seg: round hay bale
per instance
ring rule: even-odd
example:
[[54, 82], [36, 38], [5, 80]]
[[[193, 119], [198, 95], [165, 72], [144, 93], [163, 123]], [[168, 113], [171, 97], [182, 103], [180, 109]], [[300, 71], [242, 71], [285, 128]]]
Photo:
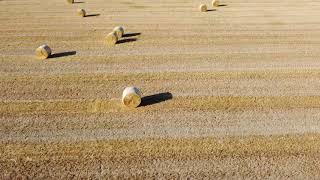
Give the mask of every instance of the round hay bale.
[[68, 3], [73, 4], [74, 2], [74, 0], [67, 0]]
[[77, 11], [78, 15], [82, 16], [80, 17], [85, 17], [86, 15], [86, 11], [83, 9], [78, 9]]
[[120, 26], [118, 26], [114, 28], [113, 31], [116, 32], [116, 33], [119, 39], [120, 38], [124, 35], [124, 28]]
[[202, 12], [206, 12], [207, 10], [207, 6], [205, 4], [201, 4], [199, 7], [199, 10]]
[[220, 3], [219, 4], [219, 0], [213, 0], [212, 3], [213, 8], [214, 7], [218, 7]]
[[135, 108], [139, 106], [141, 102], [141, 99], [142, 95], [139, 89], [135, 87], [127, 87], [123, 92], [122, 99], [122, 103], [126, 106], [131, 108]]
[[118, 36], [117, 36], [116, 32], [112, 31], [114, 32], [109, 33], [106, 37], [106, 39], [107, 45], [111, 46], [116, 44], [118, 40]]
[[46, 59], [50, 56], [52, 52], [49, 46], [45, 44], [46, 45], [43, 45], [37, 48], [35, 52], [37, 58], [40, 59]]

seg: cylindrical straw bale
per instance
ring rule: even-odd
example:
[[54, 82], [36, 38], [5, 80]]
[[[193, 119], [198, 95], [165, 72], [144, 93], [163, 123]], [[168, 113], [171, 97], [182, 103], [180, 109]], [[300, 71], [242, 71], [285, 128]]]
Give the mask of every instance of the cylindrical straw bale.
[[205, 4], [201, 4], [199, 7], [199, 10], [202, 12], [206, 12], [207, 10], [207, 6]]
[[114, 32], [109, 33], [106, 37], [106, 39], [107, 45], [111, 46], [116, 44], [118, 40], [118, 36], [117, 36], [116, 32], [112, 31]]
[[118, 38], [121, 38], [124, 34], [124, 28], [120, 26], [118, 26], [114, 28], [113, 31], [116, 32]]
[[219, 5], [219, 0], [212, 0], [212, 6], [214, 7], [218, 7]]
[[35, 52], [37, 58], [42, 59], [46, 59], [50, 56], [52, 52], [49, 46], [45, 44], [46, 45], [43, 45], [37, 48]]
[[77, 11], [78, 15], [82, 16], [80, 17], [85, 17], [86, 15], [86, 11], [83, 9], [78, 9]]
[[139, 106], [141, 102], [141, 99], [142, 95], [139, 89], [135, 87], [127, 87], [123, 92], [122, 99], [122, 103], [126, 106], [131, 108], [135, 108]]
[[74, 0], [67, 0], [68, 3], [73, 4], [74, 2]]

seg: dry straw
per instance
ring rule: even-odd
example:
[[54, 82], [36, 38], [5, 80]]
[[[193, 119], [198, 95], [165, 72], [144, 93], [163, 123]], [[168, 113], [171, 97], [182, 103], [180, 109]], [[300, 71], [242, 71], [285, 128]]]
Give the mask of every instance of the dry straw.
[[124, 34], [124, 28], [120, 26], [118, 26], [114, 28], [113, 31], [114, 32], [116, 33], [118, 38], [121, 38]]
[[78, 15], [82, 16], [83, 17], [87, 16], [86, 15], [86, 11], [83, 9], [78, 9], [77, 11]]
[[68, 3], [73, 4], [74, 2], [74, 0], [67, 0]]
[[213, 8], [214, 7], [218, 7], [219, 5], [219, 0], [213, 0], [212, 3]]
[[35, 52], [37, 58], [40, 59], [46, 59], [50, 56], [52, 52], [49, 46], [47, 45], [43, 45], [39, 47], [38, 47]]
[[111, 46], [116, 44], [118, 40], [118, 36], [117, 36], [116, 32], [112, 31], [114, 32], [109, 33], [106, 37], [107, 46], [108, 45], [110, 45]]
[[141, 99], [142, 95], [139, 89], [135, 87], [127, 87], [123, 92], [122, 99], [122, 103], [126, 106], [131, 108], [135, 108], [139, 106], [141, 102]]
[[207, 10], [207, 6], [205, 4], [201, 4], [199, 7], [199, 10], [202, 12], [206, 12]]

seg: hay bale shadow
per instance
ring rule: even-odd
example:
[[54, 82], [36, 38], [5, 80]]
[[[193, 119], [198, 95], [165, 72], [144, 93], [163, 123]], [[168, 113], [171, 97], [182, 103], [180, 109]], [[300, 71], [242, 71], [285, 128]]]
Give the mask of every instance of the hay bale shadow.
[[140, 107], [151, 105], [163, 102], [169, 100], [173, 98], [172, 94], [169, 92], [164, 92], [166, 93], [161, 93], [148, 96], [142, 98], [142, 103], [141, 101]]
[[120, 44], [125, 43], [137, 41], [137, 38], [126, 38], [128, 39], [124, 39], [117, 41], [116, 45], [117, 44]]
[[91, 17], [100, 16], [100, 14], [90, 14], [88, 15], [84, 16], [86, 17]]
[[51, 55], [49, 58], [57, 58], [62, 57], [71, 56], [76, 54], [76, 51], [67, 51], [69, 52], [56, 53]]
[[126, 34], [125, 34], [121, 37], [129, 37], [138, 36], [142, 34], [140, 33], [128, 33]]

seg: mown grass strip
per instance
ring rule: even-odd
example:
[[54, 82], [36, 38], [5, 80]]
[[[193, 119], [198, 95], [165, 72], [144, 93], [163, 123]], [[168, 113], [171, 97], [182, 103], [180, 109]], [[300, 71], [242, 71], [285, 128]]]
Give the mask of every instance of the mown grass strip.
[[103, 158], [122, 159], [158, 158], [165, 159], [171, 158], [178, 159], [192, 159], [234, 156], [241, 157], [256, 156], [258, 155], [267, 157], [297, 155], [314, 155], [320, 152], [320, 137], [317, 133], [300, 135], [262, 136], [233, 137], [215, 138], [217, 137], [199, 138], [155, 138], [135, 139], [107, 140], [83, 142], [60, 142], [39, 144], [39, 143], [23, 143], [0, 144], [2, 151], [1, 160], [12, 158], [23, 157], [28, 157], [44, 159], [59, 157], [68, 158], [80, 157], [85, 160], [90, 155], [94, 154]]
[[302, 108], [306, 109], [315, 108], [320, 108], [320, 96], [287, 96], [271, 97], [267, 96], [263, 97], [247, 96], [209, 96], [205, 97], [174, 97], [173, 99], [160, 103], [135, 109], [130, 109], [122, 106], [120, 99], [104, 100], [65, 100], [43, 101], [12, 101], [0, 102], [0, 115], [35, 113], [42, 113], [46, 112], [51, 113], [57, 112], [78, 113], [100, 113], [115, 112], [138, 111], [142, 112], [151, 111], [173, 111], [177, 110], [198, 111], [214, 111], [218, 110], [229, 111], [241, 111], [252, 110], [269, 111], [283, 109], [291, 109]]
[[175, 72], [153, 73], [144, 73], [110, 74], [77, 74], [43, 75], [31, 75], [27, 76], [23, 75], [14, 75], [10, 76], [6, 75], [0, 76], [0, 84], [6, 82], [13, 82], [26, 81], [30, 82], [47, 81], [45, 82], [54, 81], [70, 81], [74, 82], [97, 81], [121, 81], [144, 80], [167, 80], [190, 79], [221, 79], [225, 78], [234, 79], [269, 79], [292, 78], [300, 78], [298, 79], [316, 77], [320, 78], [320, 70], [304, 69], [302, 70], [277, 70], [255, 71], [230, 71], [208, 72]]

